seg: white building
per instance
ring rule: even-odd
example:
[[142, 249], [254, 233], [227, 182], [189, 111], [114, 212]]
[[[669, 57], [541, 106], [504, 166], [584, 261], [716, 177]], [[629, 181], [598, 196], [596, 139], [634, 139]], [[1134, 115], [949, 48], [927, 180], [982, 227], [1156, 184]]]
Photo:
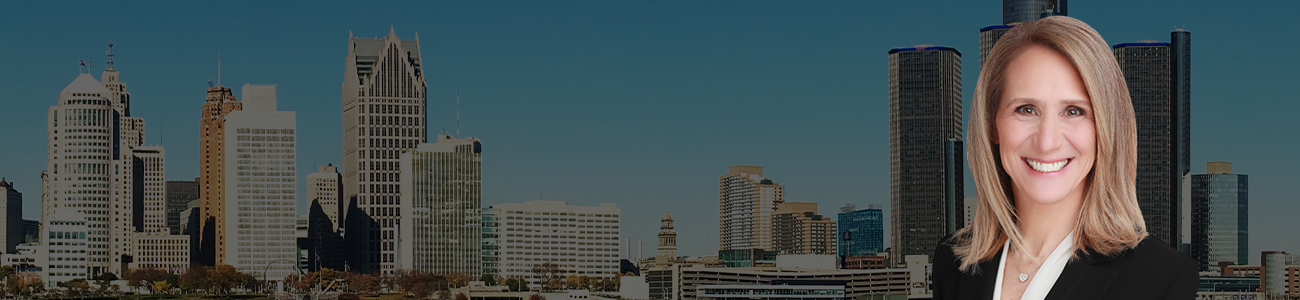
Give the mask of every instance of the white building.
[[295, 272], [296, 244], [296, 125], [295, 113], [291, 111], [276, 111], [275, 85], [247, 85], [243, 87], [244, 110], [229, 113], [225, 118], [225, 187], [226, 203], [224, 232], [218, 232], [226, 237], [223, 261], [245, 273], [266, 273], [269, 280], [279, 280]]
[[190, 266], [190, 237], [186, 235], [174, 235], [141, 233], [136, 235], [134, 243], [135, 251], [134, 261], [130, 264], [129, 269], [154, 269], [163, 270], [173, 274], [183, 274]]
[[569, 205], [566, 201], [546, 200], [535, 200], [522, 203], [509, 203], [490, 206], [499, 221], [498, 239], [500, 276], [505, 277], [515, 276], [533, 281], [532, 266], [549, 262], [557, 264], [561, 269], [578, 276], [609, 277], [617, 275], [620, 268], [619, 258], [620, 240], [620, 210], [614, 203], [602, 203], [597, 206]]
[[478, 279], [483, 270], [482, 257], [482, 166], [481, 143], [475, 138], [454, 138], [440, 134], [435, 143], [425, 143], [401, 155], [400, 196], [401, 218], [399, 224], [398, 261], [400, 268], [442, 274], [457, 272], [469, 274]]
[[342, 178], [338, 171], [337, 167], [330, 164], [324, 166], [320, 166], [318, 172], [307, 175], [307, 201], [318, 201], [333, 225], [331, 230], [336, 231], [343, 226], [338, 218], [342, 209], [339, 202], [340, 196], [340, 186]]
[[134, 182], [136, 195], [141, 197], [140, 201], [136, 201], [137, 205], [143, 204], [143, 215], [134, 216], [133, 225], [140, 228], [136, 231], [154, 234], [170, 234], [166, 221], [166, 206], [167, 202], [165, 168], [165, 152], [163, 146], [140, 146], [133, 149], [133, 170], [141, 175], [142, 182]]
[[762, 166], [750, 166], [739, 165], [729, 167], [727, 174], [720, 176], [719, 182], [720, 194], [720, 222], [719, 226], [720, 250], [742, 250], [753, 249], [774, 250], [772, 221], [777, 205], [784, 202], [784, 187], [763, 176]]
[[43, 242], [36, 252], [36, 265], [42, 269], [41, 276], [48, 287], [56, 287], [60, 283], [80, 278], [87, 279], [93, 276], [88, 268], [89, 264], [88, 223], [86, 219], [86, 215], [74, 210], [60, 210], [52, 215], [43, 228]]
[[[348, 228], [352, 230], [376, 232], [372, 235], [359, 236], [363, 240], [354, 242], [374, 245], [378, 243], [377, 247], [356, 247], [349, 264], [355, 271], [391, 274], [397, 269], [397, 222], [400, 218], [398, 177], [401, 172], [398, 167], [400, 155], [426, 141], [426, 87], [418, 35], [412, 40], [402, 40], [390, 28], [390, 33], [382, 38], [349, 37], [342, 91], [342, 151], [343, 199], [343, 207], [350, 208], [353, 204], [368, 215], [363, 217], [375, 223], [359, 222], [362, 228]], [[346, 223], [351, 211], [344, 211], [342, 220]]]

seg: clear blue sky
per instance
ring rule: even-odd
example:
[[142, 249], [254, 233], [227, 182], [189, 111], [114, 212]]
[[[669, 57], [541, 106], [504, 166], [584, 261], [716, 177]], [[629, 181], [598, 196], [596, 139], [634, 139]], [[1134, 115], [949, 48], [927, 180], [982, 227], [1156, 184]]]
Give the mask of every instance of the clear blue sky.
[[[167, 146], [167, 178], [187, 181], [197, 174], [198, 117], [207, 81], [216, 79], [217, 51], [222, 51], [222, 83], [237, 88], [245, 83], [277, 84], [280, 109], [298, 111], [300, 178], [315, 170], [313, 166], [340, 161], [340, 95], [349, 29], [357, 36], [384, 36], [392, 25], [400, 37], [411, 40], [419, 32], [427, 77], [430, 132], [455, 131], [455, 89], [462, 90], [461, 133], [484, 140], [484, 205], [547, 198], [582, 204], [616, 202], [623, 210], [624, 237], [643, 238], [645, 255], [653, 254], [659, 217], [668, 209], [676, 216], [682, 254], [705, 254], [717, 249], [717, 179], [732, 164], [764, 165], [767, 176], [786, 186], [786, 201], [818, 201], [822, 214], [833, 215], [846, 203], [888, 205], [888, 49], [925, 43], [956, 47], [963, 53], [963, 84], [967, 107], [978, 73], [978, 28], [1001, 22], [1000, 1], [636, 2], [409, 2], [288, 4], [275, 2], [134, 3], [21, 1], [0, 9], [0, 128], [5, 128], [0, 148], [0, 173], [26, 195], [24, 214], [33, 220], [39, 216], [39, 176], [45, 161], [45, 114], [60, 90], [75, 78], [78, 60], [92, 60], [98, 77], [108, 40], [115, 43], [117, 67], [133, 96], [133, 115], [147, 119], [147, 143]], [[1180, 26], [1193, 33], [1192, 172], [1203, 173], [1205, 161], [1232, 161], [1235, 172], [1250, 174], [1250, 257], [1257, 262], [1261, 249], [1300, 252], [1300, 202], [1295, 193], [1300, 142], [1295, 121], [1300, 102], [1294, 94], [1300, 62], [1295, 16], [1300, 4], [1287, 1], [1072, 1], [1069, 12], [1097, 29], [1112, 44], [1148, 39], [1168, 41], [1169, 32]], [[974, 181], [967, 180], [967, 194], [974, 194]]]

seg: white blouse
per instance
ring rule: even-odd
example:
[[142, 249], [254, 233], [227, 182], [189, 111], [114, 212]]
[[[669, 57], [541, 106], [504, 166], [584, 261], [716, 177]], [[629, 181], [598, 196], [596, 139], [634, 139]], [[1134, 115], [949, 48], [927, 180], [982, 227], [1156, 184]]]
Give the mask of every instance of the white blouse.
[[[1020, 299], [1023, 300], [1040, 300], [1044, 299], [1053, 286], [1067, 264], [1072, 255], [1074, 247], [1072, 239], [1074, 233], [1070, 232], [1043, 263], [1036, 273], [1027, 273], [1032, 275], [1029, 280], [1030, 282]], [[1001, 295], [1005, 271], [1007, 267], [1006, 260], [1010, 241], [1008, 240], [1004, 245], [1002, 249], [1003, 254], [999, 263], [998, 274], [996, 278], [993, 299], [1001, 299]]]

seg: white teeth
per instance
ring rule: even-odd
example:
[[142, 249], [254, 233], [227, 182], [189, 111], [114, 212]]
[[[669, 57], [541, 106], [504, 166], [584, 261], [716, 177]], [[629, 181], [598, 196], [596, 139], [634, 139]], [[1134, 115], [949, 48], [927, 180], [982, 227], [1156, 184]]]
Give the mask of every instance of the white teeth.
[[1058, 171], [1062, 169], [1069, 161], [1069, 159], [1060, 160], [1056, 162], [1052, 163], [1045, 163], [1039, 162], [1035, 160], [1029, 159], [1024, 159], [1034, 170], [1045, 173], [1049, 173]]

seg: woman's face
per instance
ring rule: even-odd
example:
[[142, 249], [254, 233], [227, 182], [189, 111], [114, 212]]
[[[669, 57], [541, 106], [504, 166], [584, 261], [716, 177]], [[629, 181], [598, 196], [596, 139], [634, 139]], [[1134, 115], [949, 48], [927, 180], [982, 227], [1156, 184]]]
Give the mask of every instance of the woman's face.
[[1005, 88], [996, 113], [996, 141], [1003, 166], [1013, 183], [1013, 190], [1017, 203], [1026, 200], [1045, 205], [1055, 204], [1065, 199], [1081, 199], [1083, 194], [1083, 181], [1094, 166], [1096, 135], [1091, 102], [1078, 71], [1064, 55], [1043, 46], [1034, 45], [1010, 62], [1005, 74]]

